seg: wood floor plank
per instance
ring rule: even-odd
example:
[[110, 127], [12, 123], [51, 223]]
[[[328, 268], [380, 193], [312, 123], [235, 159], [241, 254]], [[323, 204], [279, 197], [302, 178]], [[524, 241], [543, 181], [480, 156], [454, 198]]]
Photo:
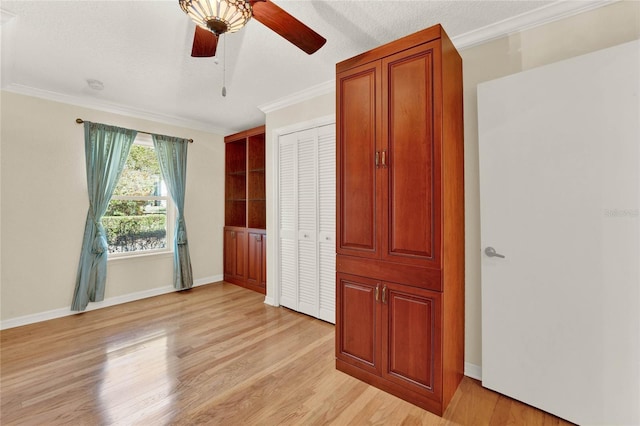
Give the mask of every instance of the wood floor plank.
[[526, 424], [564, 426], [568, 423], [528, 406], [485, 389], [475, 380], [465, 378], [443, 417], [436, 416], [335, 370], [334, 326], [289, 310], [265, 305], [263, 295], [226, 283], [217, 283], [182, 292], [173, 293], [58, 319], [0, 331], [0, 425], [377, 425], [493, 425]]

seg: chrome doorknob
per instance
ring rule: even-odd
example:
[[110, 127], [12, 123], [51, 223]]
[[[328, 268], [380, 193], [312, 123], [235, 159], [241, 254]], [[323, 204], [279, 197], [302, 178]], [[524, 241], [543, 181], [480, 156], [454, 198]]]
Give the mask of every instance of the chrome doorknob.
[[485, 248], [484, 252], [488, 257], [492, 257], [505, 258], [505, 256], [496, 252], [496, 251], [492, 246], [491, 248], [490, 246]]

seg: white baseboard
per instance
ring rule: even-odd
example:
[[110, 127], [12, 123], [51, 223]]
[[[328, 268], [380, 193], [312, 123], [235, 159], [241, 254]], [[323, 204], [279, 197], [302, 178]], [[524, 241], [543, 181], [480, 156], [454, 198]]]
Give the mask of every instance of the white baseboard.
[[468, 362], [465, 362], [464, 369], [464, 375], [477, 380], [481, 381], [482, 379], [482, 367]]
[[[108, 298], [100, 302], [90, 303], [84, 312], [90, 311], [120, 304], [169, 293], [176, 291], [172, 286], [166, 286]], [[0, 322], [0, 330], [7, 329], [30, 324], [76, 314], [81, 313], [76, 311], [71, 311], [70, 306], [68, 307], [7, 319]], [[224, 279], [222, 275], [205, 277], [194, 280], [194, 287], [220, 282]]]
[[265, 296], [264, 303], [271, 306], [276, 306], [274, 307], [280, 306], [274, 301], [276, 300], [272, 297]]
[[208, 284], [217, 283], [223, 281], [223, 275], [221, 274], [219, 275], [212, 276], [196, 279], [194, 280], [194, 284], [193, 286], [195, 287]]

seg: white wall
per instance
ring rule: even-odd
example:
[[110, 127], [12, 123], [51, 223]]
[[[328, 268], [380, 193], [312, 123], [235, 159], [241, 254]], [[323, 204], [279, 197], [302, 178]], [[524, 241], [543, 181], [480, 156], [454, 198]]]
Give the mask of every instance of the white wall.
[[[463, 59], [465, 140], [465, 198], [466, 256], [465, 356], [467, 374], [480, 376], [481, 357], [480, 249], [480, 236], [477, 108], [476, 88], [479, 83], [539, 66], [640, 38], [640, 2], [622, 1], [568, 18], [534, 28], [460, 51]], [[267, 114], [267, 158], [270, 158], [271, 130], [335, 113], [335, 92]], [[277, 247], [274, 241], [270, 241], [268, 265], [274, 264]], [[267, 216], [267, 228], [277, 227], [276, 218]], [[274, 280], [269, 278], [267, 293], [276, 292]], [[267, 171], [267, 187], [273, 176]], [[268, 192], [267, 204], [275, 202]]]
[[[222, 232], [224, 221], [224, 145], [223, 136], [6, 92], [1, 93], [1, 245], [0, 318], [5, 326], [23, 318], [55, 316], [68, 312], [73, 294], [88, 203], [85, 166], [83, 126], [75, 123], [76, 118], [158, 133], [194, 139], [194, 143], [189, 145], [185, 210], [194, 280], [199, 284], [222, 279]], [[172, 256], [165, 254], [128, 259], [109, 260], [108, 265], [105, 301], [118, 301], [171, 290], [173, 262]], [[90, 303], [88, 309], [107, 304]]]

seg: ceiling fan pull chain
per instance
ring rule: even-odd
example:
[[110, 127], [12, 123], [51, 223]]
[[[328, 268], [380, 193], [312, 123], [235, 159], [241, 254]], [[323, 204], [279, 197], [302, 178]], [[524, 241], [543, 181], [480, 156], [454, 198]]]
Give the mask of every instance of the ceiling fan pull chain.
[[223, 76], [222, 95], [224, 97], [226, 97], [226, 35], [222, 34], [223, 40]]

